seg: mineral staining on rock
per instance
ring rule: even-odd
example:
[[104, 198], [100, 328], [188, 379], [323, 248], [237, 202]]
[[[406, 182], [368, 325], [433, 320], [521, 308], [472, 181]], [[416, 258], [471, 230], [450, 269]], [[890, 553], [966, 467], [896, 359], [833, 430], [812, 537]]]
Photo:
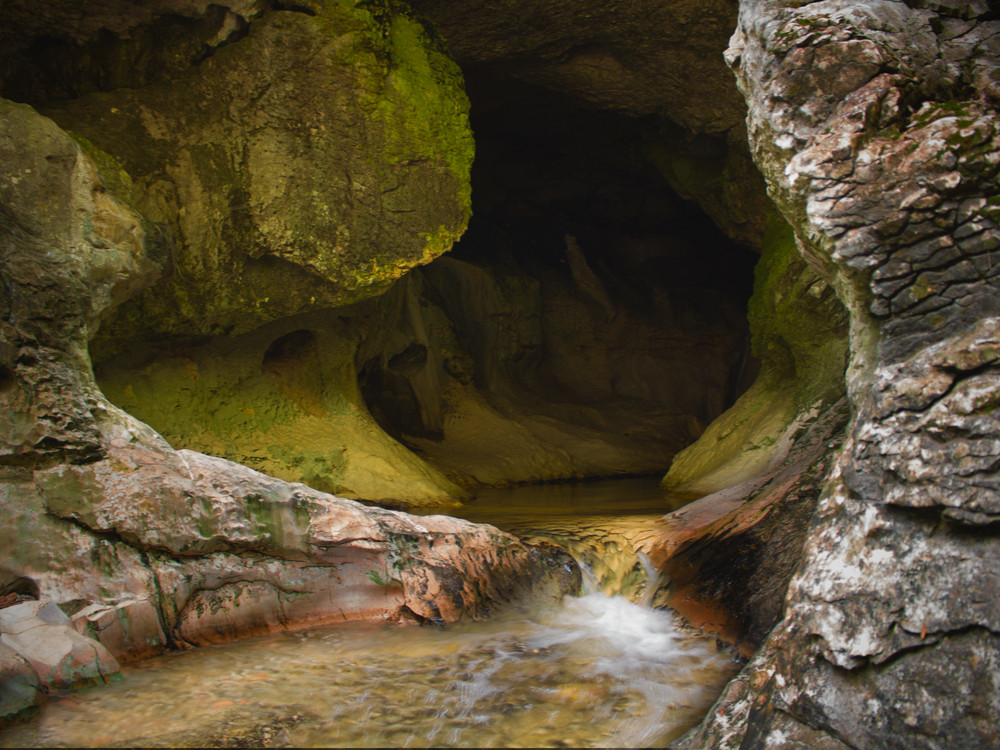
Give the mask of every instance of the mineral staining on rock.
[[[0, 100], [3, 128], [0, 140], [0, 197], [3, 203], [0, 263], [4, 280], [0, 394], [3, 416], [0, 438], [0, 546], [8, 552], [0, 569], [0, 588], [15, 580], [30, 581], [36, 592], [73, 612], [76, 629], [95, 634], [126, 661], [180, 643], [204, 643], [251, 633], [348, 619], [408, 617], [439, 622], [484, 615], [538, 580], [538, 569], [550, 571], [556, 588], [573, 587], [572, 566], [553, 552], [531, 548], [494, 529], [439, 516], [420, 519], [360, 504], [267, 476], [224, 460], [170, 447], [157, 433], [108, 402], [95, 384], [86, 345], [102, 319], [126, 298], [159, 278], [163, 259], [151, 257], [144, 219], [110, 192], [88, 152], [107, 170], [115, 163], [90, 140], [75, 140], [29, 106]], [[23, 664], [4, 654], [4, 678], [17, 681]], [[280, 350], [263, 376], [282, 375]], [[13, 645], [31, 659], [30, 643]], [[376, 585], [373, 573], [391, 586]]]

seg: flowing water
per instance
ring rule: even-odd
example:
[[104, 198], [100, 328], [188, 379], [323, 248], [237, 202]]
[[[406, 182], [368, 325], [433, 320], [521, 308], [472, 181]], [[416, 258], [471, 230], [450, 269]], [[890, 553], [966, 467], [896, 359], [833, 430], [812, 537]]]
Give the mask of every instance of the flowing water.
[[[537, 747], [638, 747], [663, 745], [698, 721], [737, 668], [710, 640], [679, 625], [668, 611], [646, 607], [658, 588], [656, 576], [627, 542], [628, 519], [640, 525], [646, 516], [662, 515], [664, 500], [650, 483], [609, 482], [491, 491], [466, 508], [462, 515], [496, 524], [521, 535], [554, 540], [571, 549], [588, 570], [592, 592], [557, 602], [527, 602], [488, 622], [457, 624], [443, 629], [359, 624], [258, 638], [165, 655], [126, 667], [115, 683], [57, 695], [35, 720], [0, 731], [0, 746], [62, 746]], [[623, 587], [636, 601], [603, 590]]]

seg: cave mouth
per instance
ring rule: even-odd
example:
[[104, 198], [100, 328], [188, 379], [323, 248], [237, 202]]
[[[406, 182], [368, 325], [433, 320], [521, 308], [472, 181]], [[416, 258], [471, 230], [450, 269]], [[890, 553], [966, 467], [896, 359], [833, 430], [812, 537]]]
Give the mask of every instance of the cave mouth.
[[[750, 353], [747, 311], [757, 253], [729, 238], [696, 202], [680, 197], [657, 167], [650, 151], [664, 142], [664, 120], [586, 108], [567, 97], [520, 83], [470, 78], [469, 90], [477, 152], [472, 172], [473, 215], [465, 235], [448, 254], [409, 275], [410, 292], [415, 298], [381, 351], [364, 359], [359, 369], [360, 391], [373, 417], [386, 432], [466, 486], [666, 472], [673, 455], [691, 442], [750, 386], [760, 367]], [[516, 434], [551, 446], [570, 457], [548, 472], [541, 466], [513, 468], [519, 459], [507, 455], [508, 473], [477, 471], [469, 451], [518, 451]], [[444, 323], [452, 329], [447, 341], [430, 332]], [[475, 425], [487, 408], [494, 415]]]

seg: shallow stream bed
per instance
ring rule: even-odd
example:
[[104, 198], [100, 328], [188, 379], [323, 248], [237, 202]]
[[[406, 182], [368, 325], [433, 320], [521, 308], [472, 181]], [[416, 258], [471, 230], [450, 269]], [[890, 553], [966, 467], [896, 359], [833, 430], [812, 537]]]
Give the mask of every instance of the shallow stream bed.
[[[636, 601], [648, 600], [656, 589], [655, 580], [648, 584], [640, 561], [620, 539], [601, 536], [602, 518], [613, 527], [627, 513], [635, 520], [665, 510], [650, 483], [635, 480], [487, 492], [462, 514], [478, 520], [487, 520], [523, 535], [532, 534], [566, 544], [593, 569], [591, 593], [554, 602], [527, 602], [488, 622], [453, 625], [443, 629], [409, 626], [344, 625], [310, 632], [289, 633], [163, 655], [125, 668], [116, 682], [56, 696], [35, 720], [0, 731], [0, 746], [264, 746], [411, 747], [660, 746], [698, 722], [737, 667], [709, 639], [679, 625], [668, 611], [654, 609], [605, 590], [621, 585]], [[618, 555], [620, 563], [597, 559], [602, 555]]]

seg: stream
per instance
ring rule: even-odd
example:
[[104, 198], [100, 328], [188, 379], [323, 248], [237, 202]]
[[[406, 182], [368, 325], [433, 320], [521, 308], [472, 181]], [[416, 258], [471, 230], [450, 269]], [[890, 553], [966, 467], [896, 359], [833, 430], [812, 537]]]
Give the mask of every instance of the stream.
[[738, 666], [708, 638], [677, 622], [668, 610], [651, 608], [663, 583], [627, 542], [627, 529], [670, 510], [652, 478], [538, 486], [486, 491], [459, 512], [470, 520], [489, 522], [524, 538], [548, 539], [566, 548], [581, 562], [588, 593], [556, 602], [524, 602], [488, 622], [455, 624], [444, 628], [347, 624], [318, 630], [280, 634], [167, 654], [122, 668], [121, 677], [110, 684], [56, 694], [35, 718], [0, 731], [0, 747], [46, 746], [281, 747], [660, 747], [698, 723]]

